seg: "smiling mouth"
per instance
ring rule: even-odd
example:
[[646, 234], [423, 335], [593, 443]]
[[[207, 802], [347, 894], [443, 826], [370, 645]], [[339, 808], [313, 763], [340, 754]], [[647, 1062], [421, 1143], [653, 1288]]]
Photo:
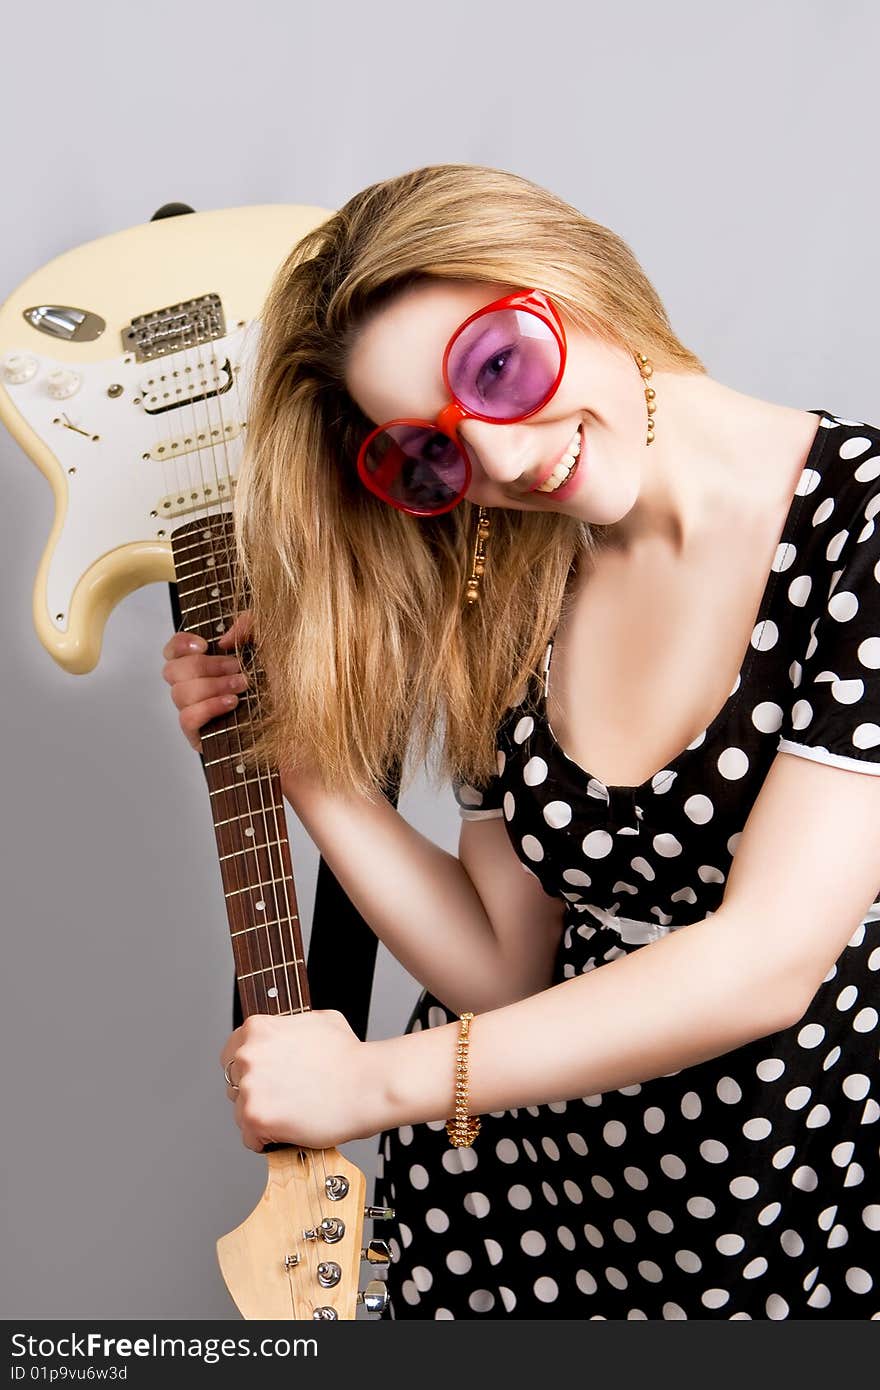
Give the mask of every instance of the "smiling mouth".
[[552, 494], [564, 485], [573, 475], [578, 465], [579, 457], [583, 448], [583, 426], [581, 422], [568, 448], [548, 478], [530, 491]]

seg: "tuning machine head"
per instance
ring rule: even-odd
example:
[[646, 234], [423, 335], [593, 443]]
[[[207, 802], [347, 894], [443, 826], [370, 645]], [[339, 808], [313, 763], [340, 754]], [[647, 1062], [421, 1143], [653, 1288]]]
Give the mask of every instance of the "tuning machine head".
[[368, 1313], [379, 1314], [384, 1312], [389, 1302], [389, 1294], [384, 1281], [376, 1279], [369, 1282], [364, 1290], [359, 1291], [357, 1295], [357, 1302], [364, 1305]]

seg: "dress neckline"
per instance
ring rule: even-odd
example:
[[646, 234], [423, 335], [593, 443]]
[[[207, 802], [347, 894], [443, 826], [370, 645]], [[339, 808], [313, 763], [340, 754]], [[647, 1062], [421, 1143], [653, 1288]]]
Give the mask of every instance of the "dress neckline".
[[[565, 752], [554, 733], [547, 714], [546, 705], [553, 645], [556, 635], [555, 630], [549, 641], [544, 661], [541, 703], [544, 725], [549, 738], [551, 749], [601, 790], [629, 799], [644, 789], [650, 788], [663, 773], [673, 774], [689, 754], [703, 744], [732, 713], [746, 684], [756, 650], [751, 639], [740, 663], [736, 680], [724, 703], [707, 726], [693, 741], [641, 783], [634, 785], [608, 783], [586, 769]], [[829, 432], [824, 421], [834, 419], [827, 410], [810, 408], [809, 412], [819, 416], [819, 424], [796, 484], [774, 552], [772, 566], [766, 581], [751, 632], [766, 621], [772, 606], [780, 570], [775, 567], [780, 546], [790, 544], [797, 529], [805, 491], [803, 487], [805, 474], [819, 463]]]

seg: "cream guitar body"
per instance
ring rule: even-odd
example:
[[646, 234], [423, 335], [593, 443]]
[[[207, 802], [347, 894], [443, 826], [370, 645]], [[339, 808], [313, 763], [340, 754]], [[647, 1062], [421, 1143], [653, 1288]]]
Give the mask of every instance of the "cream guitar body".
[[55, 518], [33, 589], [33, 618], [41, 643], [64, 669], [80, 675], [97, 665], [107, 615], [126, 593], [153, 580], [174, 580], [169, 536], [180, 519], [215, 514], [218, 501], [231, 495], [244, 441], [248, 373], [259, 328], [258, 318], [272, 275], [298, 239], [329, 215], [320, 208], [268, 205], [172, 216], [107, 236], [60, 255], [27, 279], [0, 307], [0, 420], [49, 480], [55, 496]]
[[[329, 215], [315, 207], [269, 205], [200, 213], [172, 206], [151, 222], [97, 240], [63, 254], [32, 275], [0, 307], [0, 419], [53, 486], [55, 515], [33, 590], [33, 619], [41, 643], [65, 670], [82, 675], [98, 663], [107, 616], [124, 595], [153, 580], [176, 584], [183, 626], [206, 637], [210, 649], [232, 619], [234, 539], [231, 508], [247, 430], [247, 407], [262, 307], [274, 274], [299, 239]], [[220, 1267], [230, 1293], [245, 1318], [352, 1319], [358, 1302], [379, 1313], [387, 1303], [385, 1285], [376, 1279], [358, 1291], [359, 1263], [388, 1264], [388, 1250], [380, 1240], [363, 1244], [364, 1220], [393, 1216], [389, 1209], [364, 1209], [365, 1176], [337, 1151], [271, 1146], [266, 1190], [255, 1212], [216, 1243]], [[259, 700], [261, 674], [251, 661], [254, 680], [236, 710], [202, 729], [203, 758], [243, 1015], [303, 1013], [310, 1005], [283, 800], [276, 770], [244, 767], [240, 726]]]

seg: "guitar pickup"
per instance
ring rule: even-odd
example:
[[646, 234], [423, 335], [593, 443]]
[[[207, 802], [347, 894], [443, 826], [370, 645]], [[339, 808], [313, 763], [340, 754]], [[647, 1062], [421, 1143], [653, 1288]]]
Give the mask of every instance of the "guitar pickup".
[[177, 437], [170, 437], [159, 441], [141, 456], [145, 459], [151, 459], [163, 462], [189, 454], [214, 447], [219, 447], [241, 435], [243, 427], [242, 422], [231, 422], [211, 428], [197, 429], [184, 433]]
[[215, 504], [219, 501], [229, 501], [234, 496], [236, 477], [228, 475], [215, 479], [208, 483], [191, 486], [162, 498], [155, 509], [158, 515], [167, 518], [179, 517]]
[[187, 362], [185, 354], [176, 356], [177, 366], [170, 361], [166, 365], [166, 370], [142, 381], [139, 390], [138, 400], [147, 415], [155, 416], [186, 406], [217, 399], [228, 393], [234, 385], [235, 371], [229, 358], [221, 362], [203, 349], [205, 360], [199, 360], [195, 363]]

